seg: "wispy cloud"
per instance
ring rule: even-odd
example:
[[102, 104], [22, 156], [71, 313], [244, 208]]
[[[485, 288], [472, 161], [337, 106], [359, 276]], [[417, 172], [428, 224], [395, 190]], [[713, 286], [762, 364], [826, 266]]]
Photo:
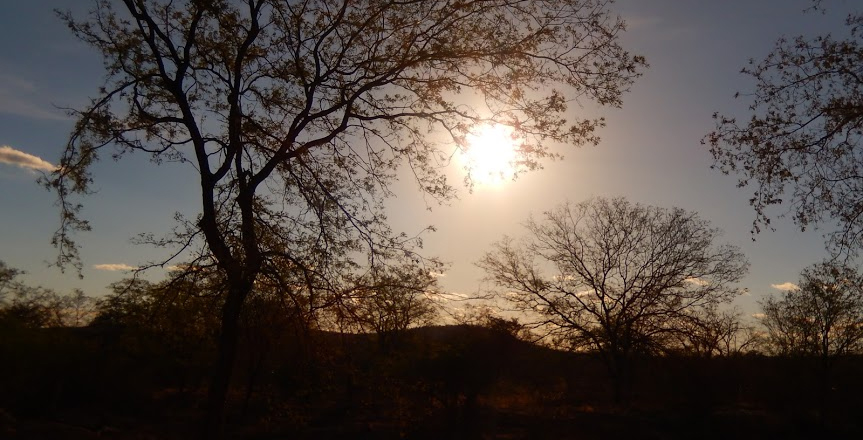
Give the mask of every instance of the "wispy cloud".
[[443, 303], [453, 301], [463, 301], [469, 298], [468, 296], [457, 292], [440, 292], [438, 293], [426, 293], [425, 295], [426, 297], [435, 301]]
[[108, 271], [129, 271], [137, 269], [137, 267], [132, 266], [122, 263], [116, 263], [112, 264], [96, 264], [92, 267], [97, 270]]
[[763, 319], [767, 316], [763, 313], [754, 313], [756, 314], [752, 314], [751, 316], [756, 319]]
[[11, 114], [30, 118], [54, 120], [69, 120], [62, 110], [45, 106], [40, 102], [45, 100], [44, 97], [40, 97], [36, 85], [32, 81], [20, 78], [18, 76], [0, 73], [0, 113]]
[[787, 291], [796, 290], [800, 288], [795, 284], [790, 282], [784, 282], [786, 283], [778, 284], [771, 284], [771, 287], [778, 290], [783, 291]]
[[702, 287], [706, 286], [710, 284], [709, 281], [705, 280], [695, 277], [691, 277], [684, 280], [686, 282], [697, 286]]
[[46, 161], [39, 157], [16, 149], [10, 146], [4, 145], [0, 147], [0, 163], [4, 163], [26, 169], [44, 171], [52, 171], [56, 169], [56, 166]]
[[183, 271], [184, 272], [194, 272], [199, 271], [203, 269], [203, 267], [195, 265], [185, 264], [179, 264], [177, 265], [172, 265], [165, 267], [165, 270], [169, 272]]
[[32, 81], [24, 79], [14, 75], [0, 73], [0, 90], [17, 90], [27, 92], [32, 92], [36, 89], [35, 85]]

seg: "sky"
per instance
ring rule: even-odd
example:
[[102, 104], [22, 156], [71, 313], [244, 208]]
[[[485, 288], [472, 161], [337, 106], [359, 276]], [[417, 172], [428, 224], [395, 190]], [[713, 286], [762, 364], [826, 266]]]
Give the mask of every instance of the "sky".
[[[627, 21], [629, 29], [621, 41], [629, 51], [646, 56], [650, 67], [625, 96], [623, 109], [600, 109], [607, 120], [598, 147], [557, 147], [566, 159], [545, 164], [544, 170], [523, 174], [514, 182], [462, 191], [458, 200], [430, 209], [409, 183], [396, 188], [397, 198], [387, 202], [393, 229], [415, 234], [431, 223], [438, 231], [424, 237], [426, 255], [439, 257], [450, 264], [440, 283], [446, 291], [471, 294], [488, 287], [474, 263], [505, 234], [516, 237], [524, 233], [521, 225], [531, 213], [538, 214], [566, 201], [579, 202], [594, 196], [625, 197], [634, 202], [694, 211], [725, 232], [722, 240], [741, 247], [752, 267], [740, 286], [750, 291], [734, 302], [747, 316], [758, 312], [757, 301], [796, 281], [800, 270], [825, 258], [823, 229], [802, 233], [788, 220], [775, 221], [776, 231], [765, 231], [754, 238], [750, 233], [754, 213], [747, 201], [752, 191], [736, 188], [736, 178], [709, 169], [713, 159], [699, 140], [713, 128], [712, 113], [745, 115], [746, 101], [733, 99], [735, 92], [753, 89], [749, 78], [738, 73], [748, 59], [765, 57], [779, 37], [844, 32], [844, 18], [854, 5], [851, 1], [830, 1], [828, 14], [803, 12], [811, 3], [803, 0], [730, 0], [726, 1], [620, 0], [611, 7]], [[52, 10], [84, 11], [89, 3], [81, 0], [32, 0], [0, 2], [0, 260], [27, 272], [23, 281], [67, 292], [79, 287], [93, 297], [106, 294], [107, 285], [128, 275], [124, 270], [165, 255], [164, 251], [133, 244], [130, 240], [140, 233], [168, 233], [176, 211], [193, 217], [198, 211], [196, 174], [190, 168], [172, 164], [155, 166], [139, 154], [116, 162], [106, 158], [94, 168], [96, 193], [85, 200], [84, 216], [91, 221], [94, 231], [78, 235], [84, 267], [82, 280], [72, 269], [62, 272], [48, 265], [58, 255], [49, 240], [60, 221], [53, 194], [35, 184], [40, 171], [56, 164], [73, 124], [61, 108], [82, 107], [101, 83], [103, 73], [100, 55], [74, 39]], [[572, 116], [595, 117], [596, 109], [571, 108]], [[447, 172], [458, 182], [460, 170], [455, 167]], [[148, 276], [160, 280], [165, 274], [156, 269]]]

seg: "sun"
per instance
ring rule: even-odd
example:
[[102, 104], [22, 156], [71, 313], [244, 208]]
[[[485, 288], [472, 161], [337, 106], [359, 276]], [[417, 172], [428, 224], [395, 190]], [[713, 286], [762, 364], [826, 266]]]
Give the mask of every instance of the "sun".
[[470, 180], [476, 186], [498, 187], [514, 178], [516, 173], [516, 164], [517, 160], [516, 143], [513, 138], [511, 128], [496, 124], [480, 126], [467, 136], [467, 146], [462, 152], [462, 159]]

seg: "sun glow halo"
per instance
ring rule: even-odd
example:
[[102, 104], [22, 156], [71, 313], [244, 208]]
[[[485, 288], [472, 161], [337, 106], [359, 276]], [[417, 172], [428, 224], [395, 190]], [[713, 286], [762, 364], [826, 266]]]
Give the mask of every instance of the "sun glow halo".
[[515, 142], [510, 128], [502, 125], [484, 125], [467, 136], [467, 147], [462, 153], [465, 168], [469, 174], [471, 182], [475, 185], [497, 187], [508, 181], [512, 180], [515, 176], [517, 155]]

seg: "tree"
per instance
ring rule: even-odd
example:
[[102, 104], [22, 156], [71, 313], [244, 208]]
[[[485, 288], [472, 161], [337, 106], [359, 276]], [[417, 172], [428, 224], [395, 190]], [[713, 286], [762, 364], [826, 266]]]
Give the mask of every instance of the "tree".
[[7, 296], [13, 294], [21, 288], [22, 284], [16, 279], [23, 273], [21, 270], [8, 266], [4, 261], [0, 260], [0, 306], [5, 306]]
[[[199, 177], [201, 211], [198, 218], [184, 222], [180, 236], [154, 240], [158, 244], [188, 247], [196, 237], [224, 277], [226, 288], [222, 310], [218, 360], [209, 393], [208, 426], [212, 437], [220, 429], [237, 346], [239, 316], [256, 280], [270, 260], [281, 256], [302, 271], [316, 267], [294, 256], [294, 249], [313, 246], [346, 260], [365, 252], [371, 265], [386, 261], [387, 253], [412, 252], [413, 241], [389, 231], [381, 207], [400, 164], [408, 165], [421, 192], [439, 200], [453, 196], [453, 189], [439, 169], [456, 148], [468, 148], [465, 137], [476, 124], [493, 123], [510, 126], [520, 142], [521, 168], [535, 168], [542, 157], [551, 156], [550, 143], [597, 143], [596, 128], [604, 124], [603, 119], [564, 119], [568, 103], [584, 101], [619, 107], [622, 95], [645, 65], [643, 57], [628, 54], [618, 43], [625, 24], [608, 12], [608, 0], [453, 0], [436, 2], [367, 0], [183, 0], [123, 0], [119, 11], [111, 0], [95, 0], [91, 14], [83, 20], [61, 14], [74, 34], [103, 54], [107, 81], [87, 108], [72, 112], [78, 119], [57, 169], [44, 182], [58, 194], [62, 223], [54, 238], [60, 265], [80, 265], [72, 232], [90, 229], [74, 196], [90, 192], [91, 166], [108, 149], [115, 158], [137, 151], [152, 155], [152, 160], [189, 162]], [[259, 238], [275, 228], [279, 241]]]
[[615, 387], [615, 401], [623, 404], [630, 387], [632, 358], [635, 354], [662, 350], [678, 329], [674, 323], [679, 320], [698, 320], [699, 312], [735, 298], [739, 291], [732, 286], [747, 272], [748, 264], [738, 248], [731, 245], [714, 245], [720, 233], [695, 214], [678, 208], [666, 209], [631, 203], [621, 198], [611, 199], [596, 198], [577, 204], [565, 204], [545, 213], [540, 221], [532, 218], [525, 224], [529, 235], [520, 241], [505, 237], [478, 263], [493, 283], [507, 293], [504, 297], [548, 326], [550, 334], [576, 350], [590, 349], [598, 351], [606, 362]]
[[709, 357], [716, 355], [721, 356], [729, 356], [757, 349], [758, 339], [754, 327], [745, 325], [741, 320], [740, 310], [735, 309], [721, 311], [716, 307], [706, 307], [690, 316], [684, 316], [673, 325], [677, 328], [677, 332], [673, 337], [677, 342], [684, 353], [694, 354]]
[[827, 368], [839, 357], [860, 351], [863, 346], [863, 279], [854, 268], [826, 262], [805, 269], [801, 274], [799, 288], [789, 291], [779, 298], [770, 296], [761, 303], [763, 314], [762, 323], [767, 329], [771, 346], [776, 353], [786, 355], [817, 356]]
[[92, 317], [92, 311], [93, 299], [85, 295], [83, 291], [76, 289], [69, 295], [61, 295], [53, 290], [38, 286], [29, 286], [16, 279], [26, 272], [8, 266], [5, 262], [0, 261], [0, 322], [30, 328], [81, 326], [86, 325]]
[[401, 334], [409, 328], [433, 323], [439, 313], [431, 296], [439, 293], [436, 277], [427, 270], [408, 265], [391, 268], [383, 272], [369, 274], [365, 277], [355, 280], [349, 294], [344, 296], [344, 308], [351, 319], [355, 321], [360, 330], [376, 332], [381, 346], [385, 351], [397, 344]]
[[140, 327], [150, 320], [153, 300], [152, 292], [155, 288], [151, 282], [138, 278], [132, 278], [113, 283], [109, 286], [113, 293], [100, 298], [96, 303], [95, 317], [90, 325], [99, 326], [122, 327]]
[[788, 292], [781, 298], [769, 297], [761, 303], [764, 316], [761, 323], [767, 328], [769, 347], [779, 355], [817, 358], [817, 367], [814, 375], [819, 386], [820, 407], [822, 418], [827, 412], [832, 370], [837, 361], [848, 354], [859, 353], [863, 347], [863, 279], [855, 269], [830, 262], [824, 262], [805, 269], [801, 274], [799, 288]]
[[855, 254], [863, 247], [863, 159], [859, 149], [863, 136], [863, 14], [850, 14], [846, 22], [851, 34], [846, 38], [835, 38], [829, 35], [813, 38], [780, 39], [771, 53], [757, 64], [753, 60], [741, 71], [755, 79], [755, 91], [749, 94], [738, 95], [750, 100], [751, 118], [739, 121], [733, 117], [715, 114], [716, 128], [701, 141], [709, 146], [715, 162], [713, 166], [726, 174], [739, 175], [738, 187], [755, 187], [750, 202], [756, 211], [753, 233], [770, 224], [770, 206], [786, 205], [795, 223], [802, 229], [830, 220], [837, 222], [839, 227], [830, 237], [830, 245], [834, 251]]

